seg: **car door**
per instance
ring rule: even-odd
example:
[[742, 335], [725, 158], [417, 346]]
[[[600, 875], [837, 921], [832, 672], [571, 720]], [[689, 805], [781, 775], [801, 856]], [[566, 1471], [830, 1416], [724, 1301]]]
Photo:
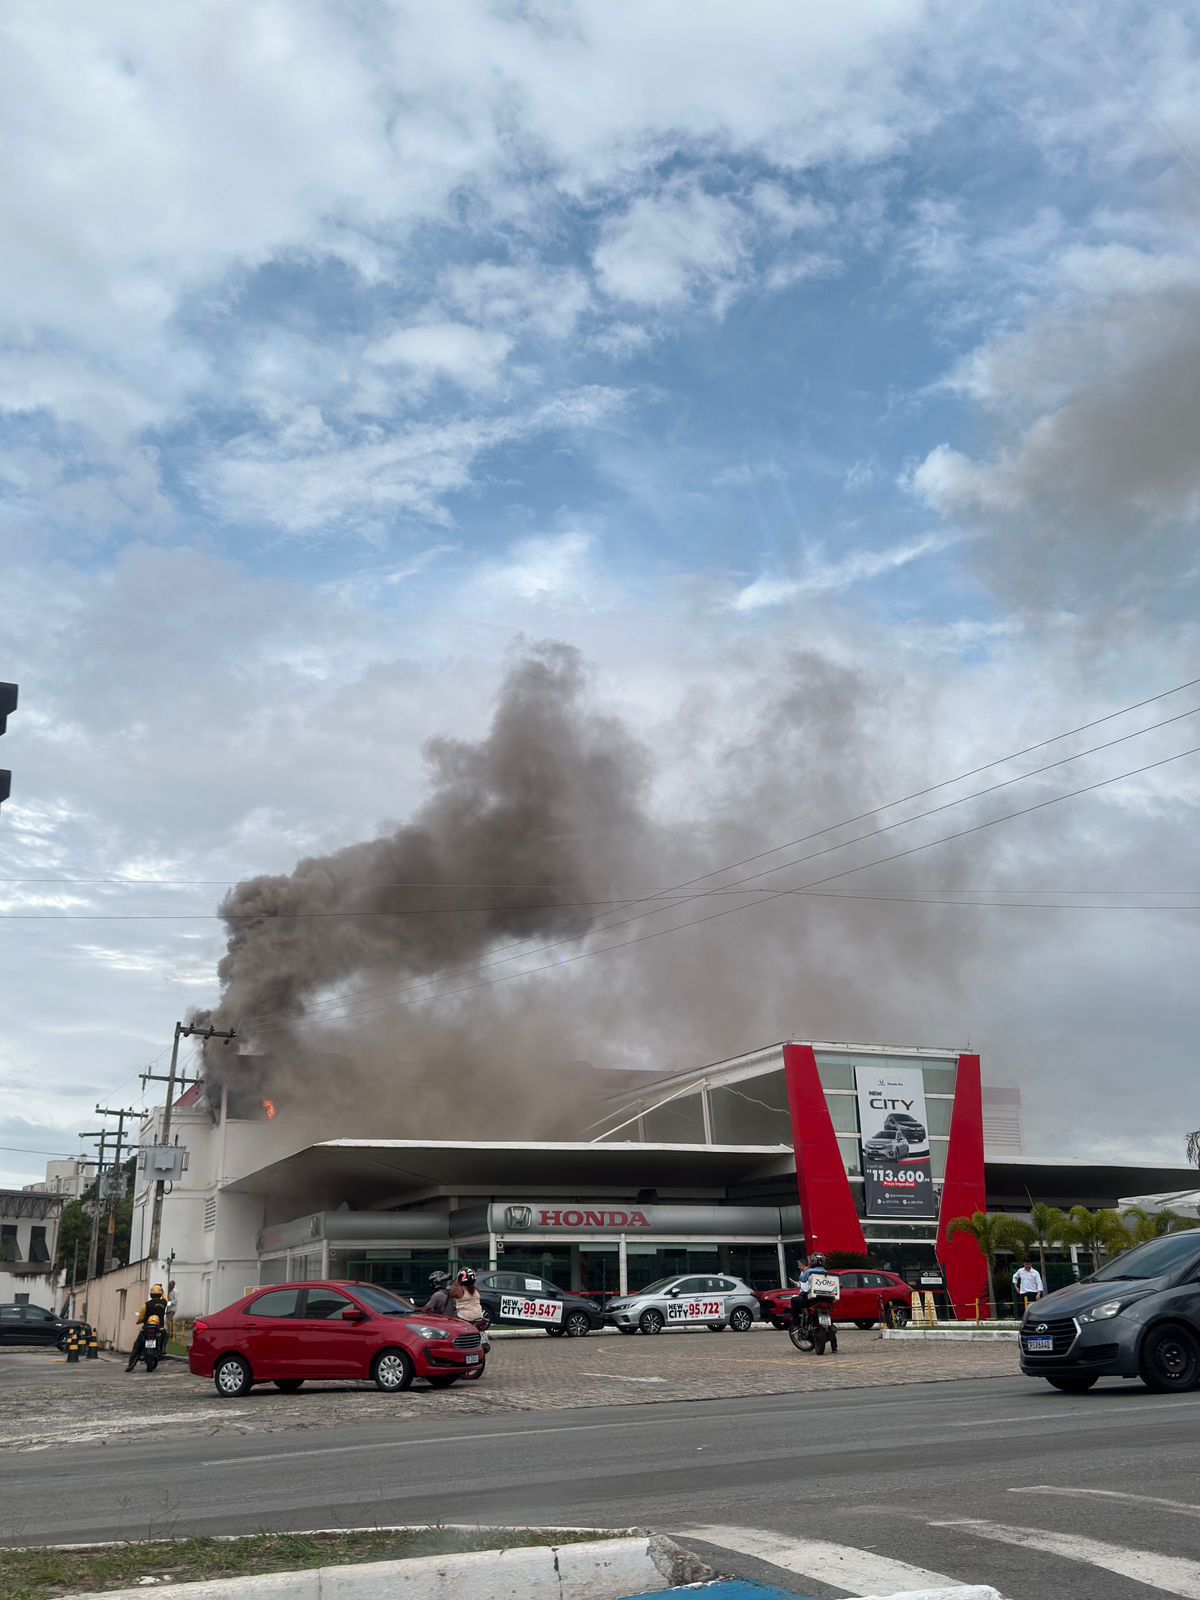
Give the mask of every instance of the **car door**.
[[516, 1325], [546, 1328], [561, 1326], [563, 1313], [562, 1294], [556, 1287], [540, 1277], [518, 1273], [513, 1275], [514, 1290], [502, 1297], [502, 1306], [506, 1314], [505, 1320]]
[[255, 1379], [272, 1380], [292, 1379], [302, 1376], [299, 1365], [300, 1355], [297, 1314], [300, 1302], [300, 1291], [295, 1288], [270, 1289], [257, 1297], [243, 1308], [235, 1336], [249, 1362]]
[[15, 1344], [24, 1342], [25, 1326], [21, 1314], [25, 1307], [15, 1304], [0, 1305], [0, 1342]]
[[59, 1318], [53, 1312], [41, 1307], [28, 1305], [20, 1308], [24, 1314], [24, 1321], [27, 1331], [27, 1342], [45, 1345], [56, 1345], [62, 1332], [62, 1325]]
[[307, 1378], [366, 1378], [369, 1374], [373, 1330], [365, 1312], [359, 1320], [348, 1320], [343, 1313], [362, 1312], [362, 1308], [342, 1291], [322, 1285], [313, 1285], [303, 1291], [303, 1301], [297, 1317], [299, 1364], [296, 1376]]
[[661, 1306], [668, 1325], [684, 1325], [723, 1320], [722, 1309], [706, 1309], [721, 1304], [711, 1286], [714, 1280], [706, 1276], [689, 1276], [678, 1280], [666, 1290]]

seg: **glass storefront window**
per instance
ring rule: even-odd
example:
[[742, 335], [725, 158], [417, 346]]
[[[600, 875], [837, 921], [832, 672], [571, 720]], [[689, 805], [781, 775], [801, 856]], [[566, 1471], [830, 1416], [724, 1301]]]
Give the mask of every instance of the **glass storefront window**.
[[634, 1292], [662, 1278], [689, 1273], [715, 1274], [720, 1272], [719, 1250], [715, 1243], [710, 1247], [665, 1244], [659, 1247], [629, 1247], [627, 1261], [629, 1292]]
[[739, 1278], [755, 1289], [779, 1287], [778, 1252], [774, 1245], [722, 1245], [719, 1251], [721, 1272]]
[[727, 1144], [792, 1145], [792, 1131], [784, 1071], [779, 1069], [730, 1085], [709, 1088], [709, 1101], [714, 1143]]
[[[436, 1270], [451, 1271], [452, 1263], [446, 1248], [406, 1250], [402, 1255], [358, 1248], [335, 1248], [330, 1249], [330, 1276], [334, 1279], [374, 1283], [423, 1305], [430, 1295], [429, 1274]], [[473, 1264], [488, 1265], [484, 1259]], [[319, 1266], [314, 1276], [320, 1277]]]
[[849, 1175], [861, 1175], [862, 1170], [861, 1157], [861, 1148], [858, 1137], [838, 1136], [838, 1144]]
[[948, 1140], [936, 1139], [930, 1139], [930, 1157], [931, 1175], [935, 1182], [941, 1182], [945, 1177], [948, 1147]]
[[826, 1089], [844, 1089], [853, 1090], [855, 1086], [853, 1065], [840, 1055], [835, 1055], [825, 1052], [817, 1052], [816, 1059], [820, 1081]]
[[954, 1101], [946, 1099], [927, 1098], [926, 1103], [928, 1130], [931, 1135], [949, 1135], [950, 1125]]
[[840, 1133], [857, 1134], [859, 1130], [859, 1122], [857, 1097], [852, 1095], [834, 1094], [826, 1097], [834, 1129]]
[[560, 1288], [571, 1288], [571, 1248], [569, 1244], [555, 1245], [533, 1241], [519, 1247], [508, 1241], [505, 1252], [497, 1256], [497, 1270], [527, 1274], [548, 1280]]
[[925, 1063], [923, 1067], [926, 1094], [943, 1094], [954, 1095], [956, 1083], [957, 1067], [955, 1063], [944, 1063], [936, 1065]]
[[[704, 1119], [700, 1090], [645, 1110], [642, 1121], [644, 1141], [652, 1143], [692, 1143], [701, 1144], [705, 1142]], [[634, 1135], [631, 1128], [621, 1136], [627, 1138]]]

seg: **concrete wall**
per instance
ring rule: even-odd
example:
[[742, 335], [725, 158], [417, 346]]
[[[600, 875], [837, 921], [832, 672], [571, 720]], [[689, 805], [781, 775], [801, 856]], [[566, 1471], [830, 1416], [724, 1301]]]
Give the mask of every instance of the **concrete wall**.
[[[144, 1260], [134, 1262], [91, 1281], [86, 1290], [86, 1318], [96, 1330], [102, 1346], [110, 1346], [124, 1352], [131, 1350], [137, 1331], [136, 1315], [147, 1298], [150, 1281], [149, 1264]], [[77, 1315], [84, 1316], [85, 1291], [81, 1288], [77, 1301]]]
[[26, 1303], [48, 1309], [58, 1310], [55, 1304], [57, 1275], [52, 1272], [9, 1272], [0, 1267], [0, 1304], [9, 1304], [28, 1297]]

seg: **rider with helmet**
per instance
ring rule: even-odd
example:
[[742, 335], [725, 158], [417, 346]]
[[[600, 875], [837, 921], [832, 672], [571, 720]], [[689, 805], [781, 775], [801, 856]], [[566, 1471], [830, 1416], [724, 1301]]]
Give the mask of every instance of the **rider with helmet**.
[[457, 1298], [451, 1290], [449, 1273], [442, 1271], [434, 1271], [429, 1276], [431, 1292], [429, 1299], [421, 1309], [434, 1314], [453, 1318], [458, 1316]]
[[161, 1284], [156, 1283], [151, 1286], [149, 1297], [137, 1315], [136, 1321], [139, 1325], [139, 1330], [128, 1360], [126, 1371], [132, 1372], [143, 1354], [147, 1321], [152, 1316], [156, 1317], [159, 1328], [164, 1327], [168, 1301]]

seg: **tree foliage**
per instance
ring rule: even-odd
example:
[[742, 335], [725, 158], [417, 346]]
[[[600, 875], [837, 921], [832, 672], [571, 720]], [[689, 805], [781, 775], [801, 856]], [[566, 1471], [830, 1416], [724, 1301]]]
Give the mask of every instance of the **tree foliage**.
[[[86, 1276], [91, 1235], [93, 1210], [96, 1203], [98, 1182], [93, 1181], [81, 1198], [68, 1203], [61, 1216], [57, 1236], [55, 1263], [57, 1267], [67, 1273], [69, 1284], [73, 1268], [78, 1282], [82, 1282]], [[113, 1266], [129, 1264], [136, 1158], [132, 1156], [124, 1166], [126, 1192], [117, 1209], [113, 1257]], [[98, 1237], [97, 1270], [102, 1269], [107, 1225], [107, 1208], [102, 1206]]]

